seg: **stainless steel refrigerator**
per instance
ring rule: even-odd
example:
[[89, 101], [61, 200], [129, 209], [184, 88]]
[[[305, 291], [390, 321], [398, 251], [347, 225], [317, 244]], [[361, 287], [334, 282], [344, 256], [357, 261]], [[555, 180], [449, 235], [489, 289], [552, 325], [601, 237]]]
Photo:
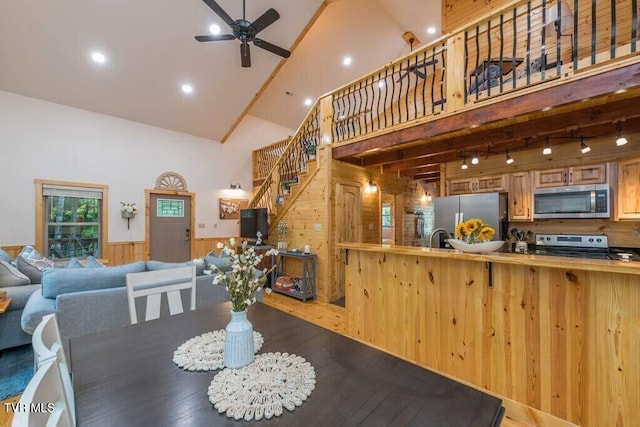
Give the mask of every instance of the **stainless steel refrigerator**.
[[[497, 232], [492, 240], [504, 240], [507, 234], [508, 222], [508, 206], [506, 193], [483, 193], [466, 195], [439, 197], [434, 199], [434, 229], [442, 228], [448, 231], [454, 238], [455, 227], [458, 222], [462, 222], [474, 218], [478, 218], [493, 228]], [[446, 236], [441, 232], [439, 237], [434, 243], [434, 247], [450, 247], [446, 243]]]

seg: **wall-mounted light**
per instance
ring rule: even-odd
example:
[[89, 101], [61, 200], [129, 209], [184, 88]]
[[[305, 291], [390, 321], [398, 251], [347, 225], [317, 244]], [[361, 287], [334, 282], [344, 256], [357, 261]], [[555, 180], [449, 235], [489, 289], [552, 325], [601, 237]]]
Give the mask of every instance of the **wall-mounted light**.
[[479, 163], [479, 159], [477, 151], [476, 151], [471, 160], [471, 164], [476, 165]]
[[591, 151], [591, 148], [584, 142], [584, 138], [582, 135], [580, 138], [580, 149], [583, 154], [585, 154]]
[[626, 137], [622, 135], [622, 126], [621, 122], [618, 122], [617, 127], [617, 134], [616, 145], [618, 146], [622, 146], [628, 143], [628, 141]]
[[514, 162], [514, 159], [509, 155], [509, 151], [507, 149], [506, 152], [506, 164], [510, 165], [511, 164]]
[[549, 139], [549, 137], [547, 137], [545, 146], [543, 150], [543, 155], [548, 155], [552, 154], [552, 150], [550, 146]]
[[229, 187], [230, 190], [241, 190], [242, 188], [240, 183], [231, 183]]
[[366, 193], [371, 193], [369, 194], [377, 193], [378, 189], [377, 184], [370, 180], [369, 181], [366, 185], [365, 190]]

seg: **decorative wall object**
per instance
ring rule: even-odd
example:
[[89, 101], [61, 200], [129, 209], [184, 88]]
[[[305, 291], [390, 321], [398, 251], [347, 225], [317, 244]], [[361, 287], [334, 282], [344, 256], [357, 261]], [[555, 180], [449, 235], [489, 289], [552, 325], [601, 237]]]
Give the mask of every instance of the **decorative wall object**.
[[240, 209], [248, 208], [249, 199], [242, 199], [220, 198], [219, 201], [219, 219], [228, 219], [232, 220], [240, 218]]
[[187, 184], [183, 177], [179, 174], [174, 172], [166, 172], [157, 177], [155, 189], [173, 190], [182, 191], [187, 191]]

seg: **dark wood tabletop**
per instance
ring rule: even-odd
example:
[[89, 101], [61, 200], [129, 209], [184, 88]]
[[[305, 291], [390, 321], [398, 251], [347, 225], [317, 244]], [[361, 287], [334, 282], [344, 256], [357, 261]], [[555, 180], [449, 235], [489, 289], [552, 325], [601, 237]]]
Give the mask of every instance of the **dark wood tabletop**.
[[[316, 369], [316, 387], [306, 402], [292, 412], [286, 411], [279, 417], [251, 423], [255, 425], [310, 426], [474, 426], [496, 426], [500, 424], [503, 412], [501, 400], [380, 351], [262, 304], [250, 306], [249, 316], [256, 331], [262, 333], [265, 342], [260, 352], [288, 352], [304, 357]], [[208, 400], [207, 389], [216, 372], [189, 372], [179, 369], [172, 361], [174, 350], [188, 339], [212, 330], [224, 329], [230, 318], [229, 304], [221, 304], [187, 313], [71, 339], [70, 350], [78, 426], [165, 426], [246, 425], [250, 423], [230, 419], [224, 414], [219, 414]]]

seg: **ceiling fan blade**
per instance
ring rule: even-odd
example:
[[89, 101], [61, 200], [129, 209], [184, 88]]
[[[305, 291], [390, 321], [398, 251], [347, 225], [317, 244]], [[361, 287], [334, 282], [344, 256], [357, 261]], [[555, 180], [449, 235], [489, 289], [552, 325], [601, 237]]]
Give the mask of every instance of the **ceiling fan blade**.
[[253, 22], [251, 25], [255, 31], [256, 35], [258, 33], [273, 23], [280, 18], [279, 14], [274, 8], [270, 8]]
[[287, 50], [278, 46], [272, 44], [268, 42], [257, 38], [253, 40], [256, 46], [266, 50], [283, 57], [287, 59], [290, 55], [290, 52]]
[[200, 42], [219, 41], [230, 40], [234, 40], [235, 36], [231, 34], [227, 34], [223, 35], [207, 35], [195, 36], [195, 39]]
[[234, 20], [213, 0], [203, 0], [225, 23], [231, 27], [234, 28], [236, 24]]
[[250, 50], [250, 46], [247, 42], [243, 42], [240, 46], [242, 67], [250, 67], [251, 65]]

